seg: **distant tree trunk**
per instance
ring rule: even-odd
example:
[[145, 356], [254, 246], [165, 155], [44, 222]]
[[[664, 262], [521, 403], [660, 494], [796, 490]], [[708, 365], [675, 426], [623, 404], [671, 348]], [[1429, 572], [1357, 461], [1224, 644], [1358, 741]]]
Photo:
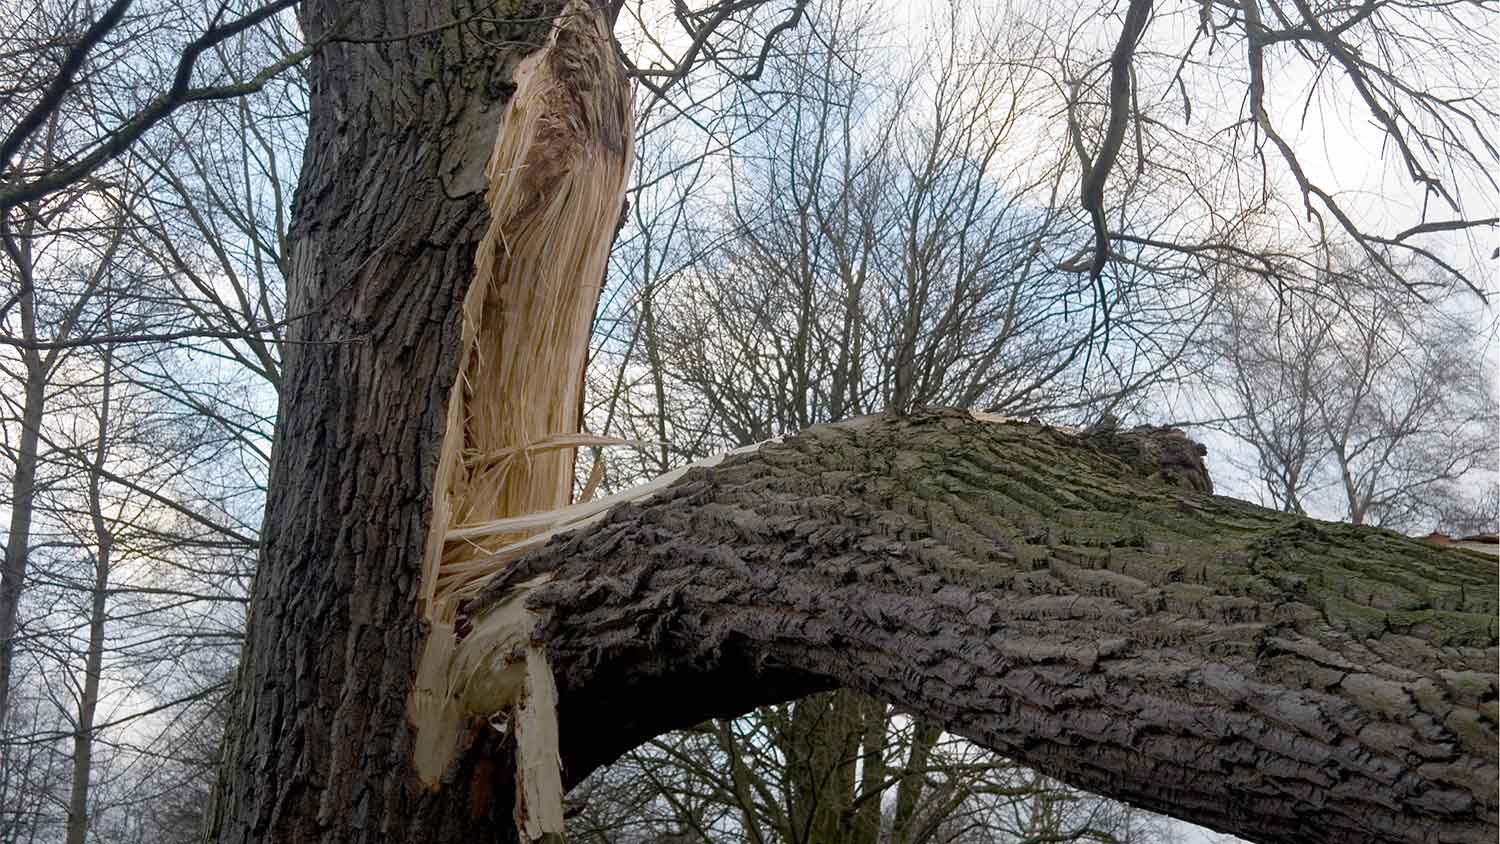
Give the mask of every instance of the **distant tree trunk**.
[[850, 824], [851, 844], [878, 844], [882, 817], [882, 799], [887, 771], [884, 757], [887, 741], [888, 717], [886, 703], [863, 695], [861, 719], [864, 732], [861, 738], [860, 778], [859, 801]]
[[88, 504], [95, 539], [94, 576], [90, 597], [88, 645], [85, 654], [84, 679], [74, 723], [72, 773], [66, 829], [66, 844], [84, 844], [91, 824], [88, 811], [95, 721], [99, 697], [107, 616], [109, 582], [113, 558], [114, 536], [104, 514], [104, 500], [101, 490], [101, 476], [108, 450], [108, 439], [112, 432], [110, 413], [114, 372], [112, 351], [106, 345], [103, 355], [102, 392], [97, 415], [98, 433], [89, 473]]
[[790, 784], [788, 813], [790, 824], [788, 840], [797, 844], [845, 844], [854, 831], [852, 822], [854, 807], [856, 766], [863, 729], [860, 717], [864, 697], [845, 691], [806, 697], [796, 703], [789, 717], [787, 733], [775, 745], [785, 759], [786, 777]]
[[892, 836], [896, 844], [911, 844], [916, 820], [916, 810], [920, 802], [925, 780], [924, 772], [928, 765], [930, 755], [942, 732], [942, 725], [923, 719], [913, 722], [910, 752], [905, 766], [906, 771], [898, 783], [894, 812]]
[[[0, 725], [9, 713], [11, 685], [20, 600], [25, 585], [31, 525], [35, 502], [40, 433], [45, 411], [48, 370], [37, 348], [25, 348], [20, 351], [24, 373], [22, 414], [10, 490], [9, 517], [3, 567], [0, 571]], [[20, 238], [12, 238], [7, 230], [6, 245], [21, 277], [17, 301], [24, 340], [34, 344], [37, 339], [36, 306], [29, 230]]]
[[[41, 430], [48, 413], [49, 391], [55, 391], [54, 379], [73, 345], [86, 345], [80, 323], [88, 302], [98, 291], [124, 237], [124, 227], [115, 230], [80, 284], [70, 290], [69, 301], [59, 301], [60, 288], [70, 287], [66, 277], [81, 266], [78, 254], [63, 249], [69, 272], [62, 272], [63, 279], [43, 279], [42, 289], [52, 295], [38, 297], [37, 273], [55, 265], [58, 256], [49, 254], [48, 243], [56, 247], [55, 231], [46, 222], [68, 218], [64, 211], [77, 197], [58, 203], [57, 198], [19, 205], [0, 226], [0, 246], [15, 269], [16, 292], [7, 307], [15, 306], [19, 316], [21, 345], [14, 350], [20, 359], [22, 404], [10, 482], [9, 514], [3, 563], [0, 567], [0, 725], [10, 712], [14, 661], [21, 600], [27, 584], [32, 523], [37, 503], [38, 471], [42, 463]], [[58, 144], [59, 122], [54, 116], [33, 155], [37, 162], [52, 161]], [[0, 745], [0, 768], [7, 763], [10, 746]], [[21, 221], [13, 230], [11, 220]], [[53, 404], [60, 397], [51, 394]]]
[[[685, 479], [517, 562], [465, 609], [474, 631], [521, 590], [560, 691], [561, 759], [569, 783], [660, 731], [841, 685], [864, 690], [1074, 784], [1255, 839], [1493, 841], [1495, 834], [1495, 568], [1491, 562], [1378, 533], [1316, 524], [1147, 480], [1207, 484], [1187, 441], [1166, 434], [1094, 440], [941, 414], [823, 427]], [[313, 59], [312, 122], [296, 214], [289, 338], [261, 561], [211, 830], [219, 842], [447, 842], [515, 839], [514, 749], [490, 717], [509, 704], [484, 699], [487, 672], [452, 680], [468, 711], [450, 762], [434, 783], [416, 776], [410, 701], [425, 639], [422, 570], [435, 506], [435, 478], [461, 353], [463, 303], [486, 220], [483, 173], [517, 60], [545, 35], [553, 1], [510, 6], [520, 23], [492, 23], [492, 4], [444, 10], [388, 0], [351, 9], [323, 0], [302, 9], [311, 38], [348, 18], [353, 33]], [[539, 400], [558, 374], [534, 373]], [[479, 648], [489, 640], [470, 631], [459, 648]]]
[[739, 821], [752, 844], [766, 844], [766, 838], [761, 829], [760, 815], [756, 807], [756, 798], [751, 781], [753, 774], [748, 768], [742, 755], [730, 719], [720, 718], [715, 721], [716, 737], [721, 750], [727, 758], [730, 768], [729, 772], [739, 813]]
[[32, 369], [28, 354], [21, 426], [11, 485], [11, 505], [3, 572], [0, 576], [0, 722], [9, 711], [11, 680], [21, 596], [24, 588], [29, 550], [30, 524], [34, 510], [39, 444], [39, 431], [45, 405], [46, 377]]

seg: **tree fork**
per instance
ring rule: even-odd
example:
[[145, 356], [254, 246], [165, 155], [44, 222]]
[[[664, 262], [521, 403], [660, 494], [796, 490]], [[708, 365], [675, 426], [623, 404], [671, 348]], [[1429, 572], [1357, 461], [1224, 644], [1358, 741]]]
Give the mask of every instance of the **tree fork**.
[[[477, 250], [474, 276], [463, 304], [461, 378], [451, 387], [446, 428], [436, 474], [434, 510], [423, 564], [421, 609], [430, 629], [421, 652], [409, 709], [416, 734], [415, 768], [425, 785], [437, 788], [456, 759], [465, 724], [448, 710], [452, 681], [448, 667], [465, 622], [461, 604], [492, 569], [485, 561], [491, 548], [536, 532], [529, 527], [479, 537], [465, 534], [468, 526], [553, 510], [567, 504], [572, 490], [575, 446], [606, 440], [578, 435], [589, 332], [622, 204], [633, 145], [632, 102], [603, 12], [587, 0], [570, 0], [563, 7], [542, 49], [523, 60], [515, 73], [517, 88], [504, 112], [487, 168], [489, 227]], [[540, 651], [533, 648], [505, 681], [505, 709], [519, 748], [514, 816], [525, 839], [563, 835], [562, 788], [557, 764], [556, 703], [550, 672]]]
[[[499, 739], [486, 729], [446, 737], [438, 765], [422, 765], [424, 706], [434, 698], [419, 665], [443, 662], [459, 628], [458, 603], [475, 543], [446, 538], [466, 521], [507, 517], [567, 504], [574, 446], [594, 442], [575, 433], [587, 335], [622, 199], [632, 136], [629, 92], [600, 6], [590, 0], [527, 0], [446, 4], [362, 3], [356, 16], [336, 0], [313, 1], [302, 7], [307, 37], [327, 42], [312, 61], [311, 123], [294, 227], [288, 310], [299, 315], [292, 325], [261, 559], [209, 835], [220, 841], [462, 841], [511, 824], [512, 771], [494, 766]], [[518, 693], [534, 703], [550, 678], [540, 664]], [[546, 722], [552, 707], [522, 706]]]

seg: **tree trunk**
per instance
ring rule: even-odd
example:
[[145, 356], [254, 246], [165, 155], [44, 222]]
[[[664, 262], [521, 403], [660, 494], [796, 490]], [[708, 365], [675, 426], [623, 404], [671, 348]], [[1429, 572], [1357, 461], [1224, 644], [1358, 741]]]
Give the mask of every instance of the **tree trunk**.
[[301, 10], [309, 40], [336, 29], [345, 40], [330, 41], [311, 59], [311, 120], [293, 224], [288, 339], [261, 554], [220, 776], [208, 821], [210, 838], [225, 842], [469, 842], [479, 829], [512, 836], [510, 768], [492, 765], [495, 740], [476, 733], [471, 751], [453, 764], [443, 788], [419, 782], [413, 771], [413, 733], [406, 719], [417, 664], [428, 630], [423, 573], [438, 463], [449, 421], [449, 401], [463, 351], [463, 307], [488, 223], [485, 170], [520, 61], [543, 44], [562, 0], [434, 3], [309, 1]]
[[721, 718], [715, 720], [715, 732], [720, 749], [727, 758], [736, 804], [739, 810], [739, 822], [751, 844], [766, 844], [766, 838], [761, 829], [760, 814], [757, 810], [756, 796], [752, 789], [751, 779], [754, 774], [749, 770], [739, 749], [738, 741], [733, 729], [731, 719]]
[[[25, 347], [20, 353], [25, 374], [23, 407], [10, 493], [10, 510], [3, 566], [0, 570], [0, 725], [4, 724], [10, 709], [11, 686], [20, 601], [25, 585], [30, 546], [30, 528], [35, 504], [40, 432], [45, 412], [48, 371], [38, 349]], [[37, 339], [36, 310], [30, 236], [28, 230], [16, 246], [13, 258], [21, 275], [18, 299], [23, 339], [33, 344]], [[7, 761], [7, 755], [0, 748], [0, 763]]]
[[[517, 589], [536, 622], [529, 638], [543, 645], [559, 690], [563, 776], [571, 782], [660, 731], [839, 686], [863, 689], [1074, 784], [1254, 839], [1493, 841], [1495, 834], [1495, 565], [1376, 532], [1321, 525], [1146, 481], [1141, 474], [1203, 480], [1196, 454], [1173, 436], [1074, 439], [1049, 431], [948, 414], [828, 426], [684, 478], [507, 568], [449, 629], [432, 615], [431, 538], [445, 535], [448, 484], [436, 481], [464, 347], [463, 308], [488, 224], [485, 168], [519, 59], [545, 38], [558, 1], [506, 3], [503, 23], [489, 2], [443, 8], [387, 0], [350, 6], [309, 0], [303, 11], [309, 37], [348, 27], [313, 58], [310, 132], [296, 216], [282, 402], [260, 564], [210, 834], [221, 842], [447, 842], [515, 839], [514, 731], [490, 726], [516, 700], [495, 694], [493, 668], [422, 687], [417, 668], [440, 663], [428, 646], [465, 635], [455, 660], [499, 643], [474, 631], [518, 606], [503, 599]], [[418, 776], [414, 701], [455, 684], [464, 715], [437, 776]], [[576, 93], [603, 82], [586, 57], [572, 57]], [[574, 375], [528, 371], [537, 399]], [[536, 169], [533, 200], [546, 206], [549, 173]]]
[[887, 743], [889, 722], [886, 703], [863, 695], [861, 717], [863, 729], [861, 738], [860, 781], [859, 797], [850, 824], [850, 844], [878, 844], [882, 817], [882, 800], [887, 770], [884, 758]]
[[845, 690], [803, 698], [792, 708], [786, 731], [775, 744], [785, 761], [785, 775], [790, 784], [788, 812], [791, 827], [788, 840], [797, 844], [847, 844], [846, 839], [852, 834], [856, 770], [863, 727], [860, 717], [863, 697]]
[[113, 434], [111, 412], [114, 360], [112, 350], [106, 345], [102, 355], [102, 392], [97, 414], [98, 430], [88, 482], [88, 506], [96, 544], [94, 559], [94, 576], [90, 599], [88, 644], [85, 656], [84, 682], [78, 701], [73, 740], [74, 748], [66, 830], [66, 844], [84, 844], [90, 827], [88, 810], [95, 720], [98, 705], [107, 619], [109, 584], [113, 560], [114, 534], [104, 514], [104, 499], [101, 488], [101, 477], [109, 447], [109, 439]]
[[895, 844], [912, 844], [914, 826], [917, 819], [915, 815], [925, 783], [930, 754], [942, 734], [942, 726], [929, 720], [920, 719], [913, 722], [911, 748], [906, 764], [906, 769], [898, 784], [892, 827], [892, 838]]

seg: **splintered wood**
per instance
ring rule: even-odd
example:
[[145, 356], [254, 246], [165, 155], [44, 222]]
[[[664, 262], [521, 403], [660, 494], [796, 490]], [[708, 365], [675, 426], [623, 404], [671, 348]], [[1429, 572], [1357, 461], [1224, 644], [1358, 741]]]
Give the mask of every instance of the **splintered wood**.
[[[425, 596], [429, 606], [481, 575], [461, 564], [485, 556], [490, 549], [439, 530], [557, 508], [569, 503], [575, 447], [612, 442], [577, 434], [588, 335], [612, 240], [620, 216], [632, 147], [630, 96], [601, 15], [587, 2], [576, 0], [565, 7], [544, 48], [523, 62], [516, 74], [517, 88], [499, 129], [488, 166], [490, 226], [477, 251], [474, 277], [463, 306], [464, 356], [449, 404], [448, 426], [436, 479], [439, 495], [426, 559]], [[518, 537], [492, 537], [499, 544]]]
[[[521, 745], [520, 775], [530, 807], [518, 807], [517, 819], [528, 837], [560, 833], [561, 783], [556, 771], [555, 691], [542, 653], [529, 645], [529, 614], [521, 607], [468, 634], [492, 640], [478, 674], [495, 671], [511, 681], [495, 683], [496, 676], [476, 684], [490, 693], [477, 695], [461, 687], [471, 672], [454, 670], [462, 598], [506, 562], [492, 552], [538, 532], [525, 517], [568, 505], [576, 447], [618, 442], [578, 432], [582, 383], [591, 321], [621, 209], [632, 152], [632, 99], [601, 12], [589, 0], [568, 0], [543, 47], [523, 62], [515, 75], [516, 90], [501, 121], [487, 167], [490, 225], [476, 252], [474, 277], [463, 303], [462, 357], [449, 400], [446, 431], [436, 474], [432, 525], [425, 552], [420, 611], [431, 626], [409, 709], [418, 733], [415, 764], [424, 782], [438, 786], [468, 721], [511, 707]], [[518, 518], [505, 532], [468, 528]]]

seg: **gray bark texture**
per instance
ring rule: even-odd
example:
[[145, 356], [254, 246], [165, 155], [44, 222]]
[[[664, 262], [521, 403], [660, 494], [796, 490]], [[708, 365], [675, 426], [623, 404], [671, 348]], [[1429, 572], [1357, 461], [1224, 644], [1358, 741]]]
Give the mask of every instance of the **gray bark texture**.
[[[24, 588], [30, 550], [30, 529], [37, 491], [36, 475], [38, 466], [40, 431], [45, 412], [48, 369], [36, 349], [24, 349], [21, 353], [25, 374], [23, 408], [10, 492], [10, 512], [3, 563], [0, 567], [0, 724], [4, 723], [10, 711], [10, 695], [21, 594]], [[18, 300], [24, 340], [36, 340], [35, 295], [28, 245], [23, 258], [17, 262], [22, 282], [22, 292]], [[5, 749], [0, 748], [0, 762], [6, 761]]]
[[1492, 557], [1444, 550], [1382, 530], [1316, 522], [1210, 494], [1198, 447], [1178, 432], [1157, 429], [1071, 434], [1035, 425], [975, 421], [965, 413], [945, 411], [824, 426], [689, 476], [644, 503], [623, 505], [602, 522], [556, 540], [494, 582], [488, 595], [498, 599], [513, 585], [549, 571], [553, 580], [528, 596], [560, 685], [564, 762], [573, 778], [661, 730], [832, 685], [859, 688], [1076, 786], [1257, 841], [1494, 841], [1497, 828], [1496, 636], [1497, 564]]
[[[1496, 835], [1496, 567], [1492, 559], [1429, 547], [1385, 532], [1320, 524], [1209, 496], [1197, 449], [1175, 433], [1067, 435], [1039, 427], [976, 422], [965, 414], [938, 412], [817, 428], [685, 479], [525, 558], [489, 590], [492, 598], [540, 572], [552, 579], [528, 596], [561, 690], [562, 760], [570, 783], [655, 733], [840, 685], [870, 692], [1075, 784], [1257, 840], [1494, 842]], [[510, 739], [477, 720], [440, 788], [424, 788], [413, 773], [408, 701], [425, 633], [417, 600], [437, 460], [460, 351], [460, 309], [485, 221], [483, 169], [517, 61], [545, 34], [556, 1], [438, 5], [310, 0], [302, 10], [310, 38], [340, 24], [350, 39], [331, 42], [311, 62], [312, 118], [296, 213], [284, 382], [261, 558], [209, 837], [227, 843], [514, 841]]]

